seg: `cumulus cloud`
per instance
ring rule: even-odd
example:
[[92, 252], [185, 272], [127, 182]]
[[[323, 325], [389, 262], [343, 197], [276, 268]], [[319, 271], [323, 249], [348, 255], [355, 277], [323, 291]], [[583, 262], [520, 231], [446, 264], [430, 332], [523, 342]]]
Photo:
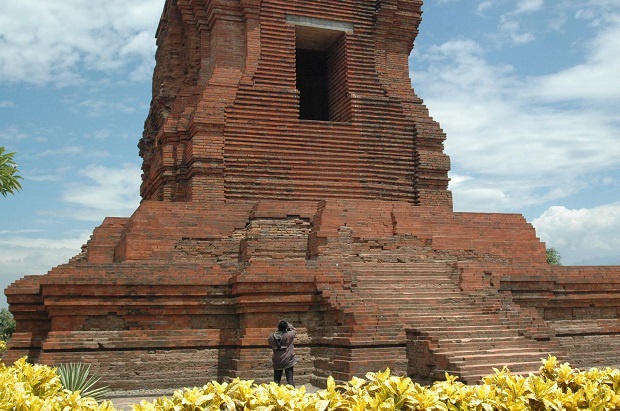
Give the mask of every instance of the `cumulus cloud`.
[[[37, 238], [35, 232], [33, 237], [26, 237], [24, 232], [11, 232], [4, 230], [0, 239], [0, 289], [4, 289], [13, 282], [27, 275], [36, 275], [45, 274], [53, 267], [67, 262], [81, 251], [81, 246], [87, 242], [91, 233], [87, 232], [67, 233], [62, 239], [44, 238]], [[0, 301], [0, 307], [7, 306], [3, 297]]]
[[610, 264], [620, 264], [620, 257], [618, 253], [620, 246], [620, 202], [589, 208], [572, 209], [562, 206], [552, 206], [540, 216], [532, 221], [541, 240], [557, 249], [560, 253], [565, 264], [587, 264], [597, 260], [604, 260]]
[[40, 85], [52, 83], [60, 86], [84, 82], [81, 70], [105, 72], [128, 68], [131, 72], [130, 77], [146, 80], [142, 75], [151, 71], [155, 46], [154, 35], [161, 7], [161, 0], [137, 0], [130, 2], [111, 0], [100, 2], [86, 2], [78, 0], [55, 1], [21, 0], [4, 4], [0, 19], [0, 76], [5, 82], [16, 83], [22, 82]]
[[[476, 13], [488, 19], [494, 12], [498, 22], [497, 33], [476, 39], [458, 38], [420, 50], [415, 48], [411, 67], [423, 67], [411, 73], [414, 86], [448, 136], [445, 146], [452, 162], [450, 189], [454, 193], [455, 209], [465, 211], [521, 212], [525, 209], [539, 210], [532, 220], [540, 239], [559, 250], [565, 264], [620, 264], [620, 206], [609, 193], [618, 188], [620, 164], [620, 118], [617, 114], [620, 97], [620, 5], [616, 0], [595, 0], [546, 4], [538, 0], [517, 1], [509, 11], [506, 3], [487, 0], [479, 3]], [[542, 30], [566, 30], [569, 22], [587, 28], [587, 35], [572, 43], [567, 53], [580, 56], [573, 65], [554, 72], [524, 76], [512, 66], [497, 61], [487, 40], [503, 40], [502, 45], [521, 46], [535, 40]], [[537, 29], [532, 24], [548, 21]], [[533, 31], [523, 29], [526, 22]]]
[[[520, 0], [516, 2], [515, 8], [505, 12], [500, 16], [498, 26], [498, 33], [495, 35], [496, 39], [503, 43], [507, 43], [511, 46], [520, 46], [534, 41], [536, 37], [532, 29], [529, 30], [522, 27], [522, 22], [525, 14], [526, 16], [539, 11], [544, 7], [544, 0]], [[491, 7], [491, 4], [486, 4], [489, 2], [484, 2], [478, 6], [478, 13], [481, 14], [487, 9]]]
[[556, 73], [531, 79], [532, 84], [528, 94], [539, 101], [586, 101], [593, 104], [598, 103], [606, 104], [620, 101], [620, 54], [620, 10], [616, 18], [600, 29], [596, 37], [585, 43], [585, 47], [589, 50], [585, 62]]
[[487, 10], [491, 9], [493, 6], [493, 2], [489, 0], [487, 0], [482, 2], [477, 6], [476, 10], [478, 15], [483, 16]]
[[136, 209], [140, 202], [139, 191], [141, 180], [141, 170], [139, 166], [134, 164], [126, 164], [119, 168], [110, 168], [99, 165], [90, 165], [78, 173], [87, 178], [89, 184], [79, 183], [69, 183], [62, 195], [63, 200], [78, 209], [71, 214], [77, 219], [97, 222], [108, 216], [128, 216]]
[[544, 5], [544, 0], [519, 0], [516, 7], [515, 14], [528, 13], [535, 12], [541, 10]]
[[[453, 181], [455, 175], [462, 176], [451, 184], [457, 208], [468, 210], [493, 211], [513, 210], [564, 198], [586, 188], [597, 178], [603, 178], [620, 166], [620, 124], [616, 113], [620, 97], [618, 82], [618, 53], [611, 53], [612, 48], [620, 49], [620, 24], [609, 23], [597, 31], [584, 62], [564, 70], [546, 75], [525, 77], [518, 75], [513, 66], [488, 62], [485, 50], [479, 42], [469, 39], [452, 40], [429, 48], [423, 55], [414, 55], [426, 68], [412, 73], [413, 83], [448, 135], [446, 150], [453, 162]], [[523, 9], [536, 9], [538, 2], [524, 3]]]
[[505, 16], [500, 23], [500, 28], [503, 38], [508, 39], [512, 45], [521, 45], [529, 43], [535, 40], [535, 35], [532, 33], [523, 31], [520, 22], [509, 17]]

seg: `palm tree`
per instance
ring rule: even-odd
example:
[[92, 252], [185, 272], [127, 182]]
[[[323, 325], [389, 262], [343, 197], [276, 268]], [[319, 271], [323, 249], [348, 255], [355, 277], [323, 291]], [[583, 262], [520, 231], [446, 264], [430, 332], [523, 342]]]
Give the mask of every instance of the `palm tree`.
[[23, 178], [18, 174], [17, 166], [13, 160], [14, 152], [9, 153], [5, 153], [5, 148], [0, 145], [0, 193], [5, 197], [9, 194], [14, 194], [22, 188], [20, 182], [18, 181]]

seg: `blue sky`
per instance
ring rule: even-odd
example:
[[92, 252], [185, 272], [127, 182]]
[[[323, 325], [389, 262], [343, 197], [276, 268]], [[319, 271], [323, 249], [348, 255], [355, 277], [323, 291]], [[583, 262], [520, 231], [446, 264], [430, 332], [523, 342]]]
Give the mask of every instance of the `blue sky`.
[[[446, 151], [452, 162], [451, 181], [455, 210], [521, 213], [533, 224], [542, 240], [559, 250], [565, 264], [620, 264], [620, 70], [620, 1], [608, 0], [426, 0], [420, 34], [409, 62], [413, 86], [447, 134]], [[92, 2], [81, 0], [22, 0], [5, 4], [0, 15], [0, 145], [15, 153], [23, 179], [23, 190], [16, 195], [0, 199], [0, 289], [26, 274], [42, 274], [76, 254], [105, 216], [129, 216], [139, 204], [140, 162], [137, 146], [148, 110], [155, 48], [154, 35], [164, 0], [145, 0]], [[7, 306], [2, 295], [0, 306]]]

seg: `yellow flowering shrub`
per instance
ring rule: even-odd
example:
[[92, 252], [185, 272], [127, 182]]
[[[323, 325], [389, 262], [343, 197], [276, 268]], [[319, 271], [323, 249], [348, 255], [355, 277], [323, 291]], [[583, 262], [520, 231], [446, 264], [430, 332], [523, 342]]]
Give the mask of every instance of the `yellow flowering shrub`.
[[[326, 388], [315, 393], [307, 393], [304, 387], [298, 389], [273, 383], [256, 385], [253, 381], [236, 379], [224, 383], [212, 382], [200, 388], [186, 388], [176, 391], [171, 397], [163, 396], [151, 401], [143, 401], [132, 406], [132, 411], [202, 411], [213, 410], [236, 411], [417, 411], [446, 411], [469, 410], [473, 411], [620, 410], [620, 370], [610, 368], [581, 371], [572, 369], [569, 364], [559, 364], [556, 358], [551, 356], [540, 366], [539, 375], [520, 376], [512, 374], [505, 368], [483, 378], [480, 385], [469, 386], [462, 383], [454, 376], [447, 374], [445, 381], [439, 381], [429, 386], [422, 386], [409, 378], [391, 375], [389, 370], [368, 373], [364, 379], [355, 377], [341, 386], [329, 377]], [[23, 358], [11, 367], [0, 365], [0, 410], [39, 411], [115, 411], [109, 400], [98, 405], [92, 398], [82, 397], [78, 393], [63, 389], [55, 369], [39, 365], [30, 365]]]
[[23, 358], [8, 367], [0, 362], [0, 410], [31, 411], [111, 411], [115, 410], [111, 402], [105, 401], [99, 404], [92, 398], [80, 396], [79, 392], [65, 390], [55, 369], [44, 365], [30, 364]]
[[236, 380], [221, 384], [213, 382], [201, 388], [186, 389], [175, 392], [172, 397], [161, 397], [152, 402], [144, 401], [133, 406], [132, 411], [180, 411], [184, 410], [201, 411], [211, 410], [278, 411], [361, 411], [430, 410], [445, 411], [468, 410], [484, 411], [555, 410], [620, 410], [620, 370], [610, 368], [599, 370], [594, 368], [584, 372], [574, 370], [567, 364], [558, 364], [557, 359], [551, 356], [543, 362], [538, 375], [513, 375], [505, 368], [485, 377], [480, 385], [469, 386], [457, 381], [457, 377], [446, 375], [446, 381], [439, 381], [430, 386], [421, 386], [407, 377], [392, 376], [389, 369], [381, 372], [367, 374], [365, 379], [355, 378], [343, 385], [337, 385], [332, 378], [328, 379], [326, 389], [313, 393], [306, 393], [303, 387], [297, 390], [287, 386], [279, 386], [273, 383], [256, 385], [251, 381]]
[[5, 341], [1, 340], [0, 341], [0, 357], [1, 357], [3, 353], [7, 350], [7, 345]]

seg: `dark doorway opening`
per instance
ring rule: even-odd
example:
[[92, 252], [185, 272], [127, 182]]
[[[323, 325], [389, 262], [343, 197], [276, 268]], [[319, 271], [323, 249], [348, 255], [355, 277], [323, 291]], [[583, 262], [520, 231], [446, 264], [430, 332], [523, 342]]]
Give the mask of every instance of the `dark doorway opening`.
[[296, 85], [300, 95], [300, 119], [311, 120], [329, 121], [329, 84], [328, 53], [324, 51], [306, 50], [297, 48], [296, 51]]

